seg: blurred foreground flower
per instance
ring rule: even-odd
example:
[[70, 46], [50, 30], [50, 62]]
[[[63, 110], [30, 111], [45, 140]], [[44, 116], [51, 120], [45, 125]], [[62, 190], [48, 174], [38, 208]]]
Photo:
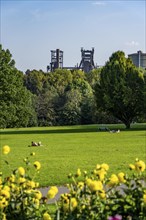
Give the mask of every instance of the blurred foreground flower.
[[25, 174], [25, 169], [23, 167], [19, 167], [18, 169], [18, 173], [22, 176], [26, 175]]
[[[33, 176], [30, 175], [30, 168], [36, 167], [34, 168], [38, 171], [40, 170], [41, 166], [40, 162], [36, 161], [33, 163], [29, 160], [29, 156], [22, 160], [25, 164], [25, 168], [21, 166], [11, 171], [13, 172], [8, 176], [3, 176], [2, 172], [0, 172], [0, 220], [13, 220], [17, 219], [19, 220], [21, 219], [26, 220], [30, 219], [37, 220], [51, 220], [51, 216], [49, 214], [49, 209], [48, 205], [44, 199], [47, 197], [43, 197], [41, 192], [38, 188], [40, 183], [36, 182], [35, 183], [36, 174], [38, 174], [38, 172], [33, 172]], [[6, 145], [5, 145], [2, 150], [2, 151], [4, 155], [3, 157], [10, 152], [10, 147]], [[58, 191], [57, 187], [52, 187], [53, 194], [55, 195]], [[5, 160], [4, 160], [8, 166], [9, 166], [9, 162]], [[31, 156], [35, 155], [34, 151], [30, 156]]]
[[36, 161], [34, 163], [34, 168], [35, 166], [36, 170], [40, 170], [41, 166], [40, 162]]
[[52, 186], [49, 190], [47, 194], [47, 198], [52, 199], [55, 197], [58, 192], [58, 188], [56, 186]]
[[43, 220], [51, 220], [51, 217], [47, 212], [43, 214]]
[[110, 216], [112, 217], [108, 217], [108, 220], [122, 220], [122, 216], [118, 215], [113, 216], [115, 217]]
[[117, 174], [112, 173], [109, 177], [107, 171], [109, 170], [109, 166], [105, 163], [101, 164], [97, 164], [95, 169], [89, 173], [83, 175], [82, 179], [78, 178], [79, 175], [73, 174], [69, 175], [70, 180], [72, 177], [72, 183], [67, 185], [69, 192], [61, 195], [61, 197], [58, 202], [58, 211], [56, 216], [57, 218], [59, 214], [59, 220], [75, 220], [79, 219], [102, 220], [144, 220], [146, 211], [146, 196], [145, 169], [145, 162], [136, 158], [135, 164], [130, 164], [130, 170], [133, 170], [129, 175], [123, 172], [120, 172]]
[[10, 151], [10, 147], [8, 145], [4, 145], [6, 146], [3, 146], [2, 150], [3, 154], [8, 154]]

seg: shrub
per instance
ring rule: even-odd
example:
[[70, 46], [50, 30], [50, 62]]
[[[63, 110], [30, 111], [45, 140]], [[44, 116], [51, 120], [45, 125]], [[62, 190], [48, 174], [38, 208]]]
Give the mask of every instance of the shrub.
[[130, 164], [129, 167], [131, 170], [131, 177], [122, 172], [117, 174], [113, 174], [108, 177], [107, 174], [109, 166], [106, 164], [97, 165], [91, 174], [89, 174], [85, 171], [82, 173], [83, 181], [80, 181], [81, 172], [78, 168], [77, 174], [69, 174], [69, 178], [72, 178], [72, 184], [68, 184], [69, 193], [63, 194], [58, 202], [58, 214], [61, 220], [84, 220], [82, 219], [91, 220], [124, 220], [128, 219], [135, 220], [146, 220], [146, 188], [144, 176], [145, 167], [145, 163], [143, 161], [136, 159], [135, 164]]
[[[4, 178], [2, 173], [1, 172], [0, 179], [0, 219], [3, 220], [17, 220], [15, 219], [22, 220], [51, 220], [51, 217], [49, 213], [49, 208], [47, 204], [47, 200], [50, 198], [49, 196], [50, 190], [51, 192], [52, 198], [57, 194], [58, 190], [55, 186], [50, 189], [46, 197], [42, 197], [42, 195], [39, 189], [38, 190], [39, 184], [39, 183], [34, 181], [34, 179], [37, 174], [40, 170], [41, 169], [41, 165], [39, 161], [36, 161], [32, 163], [28, 157], [24, 159], [25, 166], [23, 167], [18, 167], [17, 169], [13, 170], [10, 176]], [[4, 146], [2, 151], [6, 156], [10, 151], [10, 147], [8, 146]], [[32, 178], [29, 173], [30, 169], [30, 168], [34, 170], [34, 175]], [[9, 167], [9, 161], [5, 160], [6, 163]], [[31, 157], [35, 155], [34, 151], [31, 155]]]

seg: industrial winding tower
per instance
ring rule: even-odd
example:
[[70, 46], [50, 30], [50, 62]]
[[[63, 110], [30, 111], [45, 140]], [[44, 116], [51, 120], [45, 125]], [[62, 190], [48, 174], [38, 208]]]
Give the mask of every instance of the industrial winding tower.
[[83, 48], [81, 48], [81, 61], [79, 67], [79, 69], [81, 69], [85, 72], [87, 73], [91, 71], [91, 70], [95, 68], [94, 61], [94, 48], [91, 49], [93, 50], [83, 50]]
[[47, 71], [51, 71], [52, 72], [56, 69], [60, 68], [61, 69], [68, 69], [72, 70], [75, 69], [79, 69], [87, 73], [91, 71], [92, 69], [96, 68], [94, 64], [94, 48], [91, 49], [93, 50], [84, 50], [82, 47], [81, 50], [81, 61], [79, 66], [77, 65], [73, 67], [63, 67], [63, 51], [59, 50], [61, 49], [51, 50], [51, 61], [50, 66], [47, 66]]
[[63, 51], [59, 50], [61, 49], [57, 49], [55, 50], [51, 50], [51, 59], [50, 68], [48, 65], [47, 70], [51, 69], [50, 70], [51, 72], [58, 68], [63, 68]]

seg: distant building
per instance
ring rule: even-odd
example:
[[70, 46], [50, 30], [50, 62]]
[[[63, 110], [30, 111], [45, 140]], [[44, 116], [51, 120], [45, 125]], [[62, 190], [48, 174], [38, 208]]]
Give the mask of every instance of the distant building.
[[79, 67], [77, 63], [77, 65], [73, 67], [64, 67], [63, 64], [63, 51], [59, 50], [61, 49], [51, 50], [51, 61], [50, 66], [47, 66], [47, 71], [51, 71], [52, 72], [59, 68], [62, 69], [74, 70], [76, 69], [81, 70], [87, 73], [94, 69], [98, 67], [94, 65], [94, 48], [91, 49], [93, 50], [83, 50], [85, 49], [81, 48], [81, 61]]
[[51, 61], [50, 66], [47, 66], [47, 70], [51, 69], [50, 70], [50, 71], [54, 71], [54, 70], [59, 68], [63, 68], [63, 51], [59, 50], [61, 49], [57, 49], [55, 50], [51, 50]]
[[146, 53], [144, 53], [141, 51], [137, 51], [137, 53], [129, 54], [128, 57], [131, 58], [135, 66], [144, 68], [145, 70], [146, 68]]
[[79, 67], [79, 69], [81, 69], [85, 72], [87, 73], [91, 71], [93, 69], [95, 69], [94, 60], [94, 48], [91, 49], [93, 50], [84, 50], [82, 47], [81, 49], [81, 61]]

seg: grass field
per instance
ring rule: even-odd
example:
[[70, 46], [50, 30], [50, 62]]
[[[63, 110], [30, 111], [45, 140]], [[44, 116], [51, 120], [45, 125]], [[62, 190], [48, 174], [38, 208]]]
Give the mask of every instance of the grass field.
[[[9, 170], [4, 161], [7, 158], [10, 163], [10, 170], [24, 165], [23, 159], [30, 155], [31, 152], [36, 152], [35, 156], [31, 157], [32, 162], [36, 160], [40, 161], [42, 168], [36, 179], [40, 182], [41, 186], [58, 185], [63, 185], [69, 181], [67, 175], [71, 172], [76, 172], [77, 168], [84, 170], [91, 171], [95, 167], [97, 163], [108, 163], [110, 166], [110, 173], [114, 172], [116, 173], [120, 171], [128, 171], [128, 164], [134, 162], [135, 158], [143, 159], [146, 163], [146, 124], [134, 124], [130, 130], [125, 130], [124, 125], [107, 125], [111, 129], [119, 128], [122, 132], [118, 133], [101, 132], [97, 129], [102, 125], [74, 126], [31, 128], [7, 129], [1, 130], [1, 149], [3, 145], [9, 145], [11, 148], [11, 153], [7, 155], [1, 155], [1, 169], [6, 176], [9, 175]], [[28, 147], [31, 143], [31, 141], [42, 142], [43, 146], [41, 147]]]

